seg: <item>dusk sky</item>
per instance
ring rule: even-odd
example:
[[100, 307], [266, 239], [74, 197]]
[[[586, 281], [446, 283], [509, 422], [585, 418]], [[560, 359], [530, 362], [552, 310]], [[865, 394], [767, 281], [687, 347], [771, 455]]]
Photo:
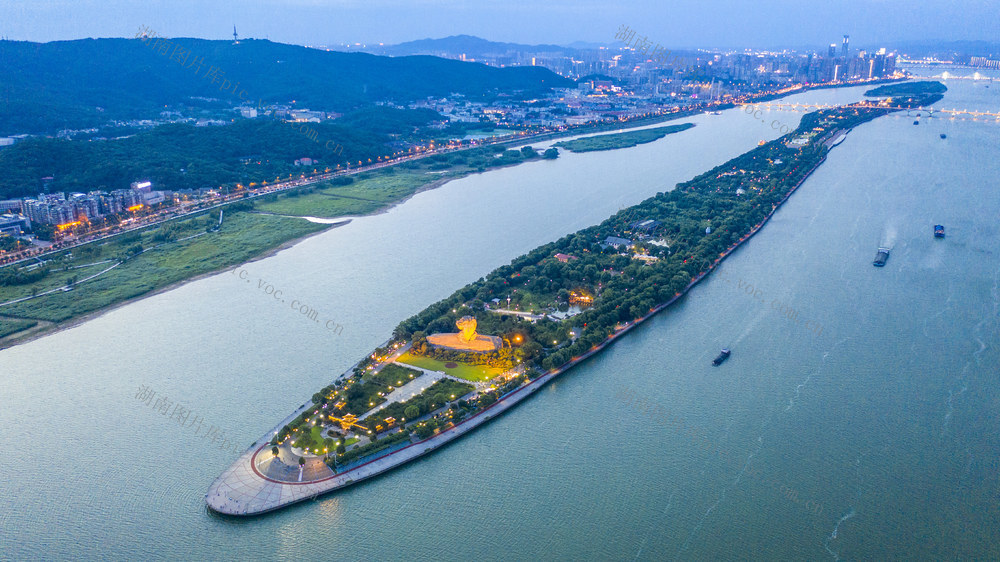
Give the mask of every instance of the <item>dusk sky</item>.
[[822, 47], [850, 33], [853, 46], [872, 46], [886, 41], [979, 39], [996, 41], [1000, 36], [1000, 2], [977, 0], [918, 2], [898, 0], [759, 1], [725, 0], [678, 0], [667, 3], [659, 0], [642, 0], [619, 3], [593, 0], [508, 0], [504, 1], [408, 0], [266, 0], [253, 2], [170, 0], [129, 1], [121, 0], [0, 0], [0, 36], [15, 40], [45, 41], [98, 37], [132, 37], [142, 24], [166, 36], [190, 36], [214, 39], [230, 37], [234, 23], [242, 36], [266, 38], [279, 42], [316, 45], [354, 42], [385, 43], [468, 34], [496, 41], [567, 44], [576, 41], [613, 43], [616, 28], [623, 23], [666, 47]]

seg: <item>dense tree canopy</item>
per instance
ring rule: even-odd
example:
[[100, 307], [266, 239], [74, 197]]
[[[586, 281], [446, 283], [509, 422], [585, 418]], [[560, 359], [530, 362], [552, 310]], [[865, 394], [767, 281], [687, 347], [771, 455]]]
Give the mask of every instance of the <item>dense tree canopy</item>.
[[300, 108], [346, 113], [382, 101], [406, 102], [433, 96], [463, 95], [471, 99], [488, 99], [500, 95], [541, 93], [555, 87], [572, 87], [573, 83], [540, 66], [500, 68], [427, 56], [383, 57], [360, 53], [333, 52], [261, 40], [217, 41], [188, 38], [164, 39], [153, 38], [145, 42], [140, 39], [86, 39], [45, 43], [0, 40], [0, 71], [3, 101], [0, 105], [0, 135], [24, 133], [50, 133], [62, 128], [98, 127], [112, 119], [156, 118], [163, 109], [193, 104], [200, 107], [228, 107], [244, 103], [291, 103]]
[[[171, 190], [213, 188], [228, 184], [273, 181], [278, 177], [363, 161], [392, 153], [385, 130], [409, 131], [441, 117], [432, 111], [406, 111], [389, 108], [372, 108], [347, 115], [342, 120], [326, 123], [311, 123], [304, 127], [274, 119], [240, 120], [225, 126], [201, 127], [185, 124], [164, 125], [123, 139], [84, 142], [49, 138], [32, 138], [0, 150], [0, 198], [31, 196], [40, 192], [42, 177], [52, 177], [51, 191], [80, 191], [127, 189], [132, 181], [152, 180], [157, 189]], [[294, 166], [294, 160], [304, 157], [320, 161], [316, 166]]]
[[[885, 113], [885, 109], [847, 108], [817, 112], [804, 117], [798, 130], [737, 157], [669, 191], [662, 192], [602, 222], [535, 249], [401, 323], [396, 330], [397, 338], [416, 338], [417, 351], [425, 351], [419, 338], [424, 334], [452, 331], [458, 317], [475, 315], [481, 333], [500, 335], [513, 352], [507, 357], [538, 363], [545, 369], [558, 366], [601, 343], [622, 324], [634, 321], [680, 293], [699, 275], [709, 270], [720, 257], [758, 226], [823, 159], [836, 132], [847, 129]], [[546, 317], [534, 322], [497, 310], [511, 306], [525, 312], [552, 314], [556, 309], [565, 310], [573, 300], [583, 308], [579, 314], [558, 322]], [[626, 247], [604, 243], [610, 236], [630, 241]], [[804, 145], [788, 144], [794, 138], [808, 139]], [[463, 360], [475, 362], [474, 354], [468, 354]]]

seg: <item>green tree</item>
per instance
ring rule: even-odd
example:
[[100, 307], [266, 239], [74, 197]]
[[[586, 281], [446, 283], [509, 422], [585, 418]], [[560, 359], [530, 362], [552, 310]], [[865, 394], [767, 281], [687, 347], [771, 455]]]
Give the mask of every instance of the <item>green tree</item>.
[[404, 415], [406, 418], [411, 420], [419, 417], [419, 407], [415, 405], [411, 405], [406, 407], [404, 411]]
[[279, 450], [277, 446], [273, 446], [275, 447], [272, 447], [271, 452], [273, 457], [277, 457], [279, 454]]

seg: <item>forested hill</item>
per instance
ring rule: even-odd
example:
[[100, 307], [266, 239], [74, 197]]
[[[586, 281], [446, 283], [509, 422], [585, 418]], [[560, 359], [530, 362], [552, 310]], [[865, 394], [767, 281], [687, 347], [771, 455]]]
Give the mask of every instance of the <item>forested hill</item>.
[[[571, 87], [574, 83], [540, 67], [495, 68], [479, 64], [421, 56], [390, 58], [361, 53], [330, 52], [262, 40], [224, 41], [178, 38], [161, 51], [153, 48], [154, 39], [89, 39], [43, 43], [0, 41], [0, 134], [49, 133], [61, 128], [95, 127], [110, 120], [155, 116], [167, 106], [189, 103], [192, 97], [217, 98], [222, 105], [240, 104], [239, 91], [256, 102], [292, 102], [299, 108], [344, 112], [378, 101], [398, 102], [457, 93], [476, 98], [504, 95], [532, 95], [553, 87]], [[190, 52], [185, 63], [173, 59], [175, 46]], [[224, 79], [238, 90], [219, 91]], [[206, 76], [214, 66], [218, 79]]]
[[571, 56], [579, 53], [578, 49], [549, 44], [545, 45], [529, 45], [491, 41], [470, 35], [458, 35], [437, 39], [423, 39], [382, 47], [371, 47], [370, 52], [381, 54], [399, 55], [416, 54], [435, 54], [444, 53], [454, 56], [464, 54], [468, 57], [476, 58], [513, 52], [545, 52]]

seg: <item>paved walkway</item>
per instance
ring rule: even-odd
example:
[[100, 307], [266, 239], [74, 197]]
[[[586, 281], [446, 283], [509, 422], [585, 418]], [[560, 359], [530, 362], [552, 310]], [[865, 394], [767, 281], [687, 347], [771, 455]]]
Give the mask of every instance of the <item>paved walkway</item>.
[[503, 315], [512, 315], [521, 317], [532, 321], [536, 321], [545, 317], [545, 314], [541, 315], [533, 314], [528, 312], [518, 311], [506, 309], [498, 309], [488, 308], [488, 311]]
[[446, 374], [446, 373], [439, 371], [435, 371], [419, 367], [405, 363], [398, 363], [402, 366], [420, 371], [426, 374], [433, 374], [438, 375], [438, 378], [446, 378], [455, 381], [468, 384], [473, 384], [479, 392], [491, 387], [491, 381], [486, 381], [476, 382]]
[[394, 403], [406, 401], [415, 396], [442, 378], [450, 378], [442, 372], [413, 368], [424, 373], [403, 386], [396, 389], [389, 394], [386, 401], [362, 415], [359, 419], [364, 419], [371, 415], [376, 413]]
[[4, 306], [21, 302], [59, 292], [63, 292], [71, 290], [74, 287], [88, 281], [98, 277], [122, 264], [123, 262], [118, 262], [113, 265], [97, 273], [77, 281], [72, 285], [68, 285], [57, 287], [47, 291], [1, 303], [0, 306]]
[[745, 236], [732, 246], [704, 272], [691, 281], [682, 291], [666, 302], [657, 306], [641, 318], [616, 331], [590, 351], [554, 370], [548, 372], [526, 385], [520, 387], [486, 409], [457, 425], [425, 440], [326, 479], [305, 483], [287, 483], [275, 482], [254, 469], [253, 459], [258, 450], [269, 455], [266, 444], [247, 451], [214, 481], [204, 497], [210, 508], [221, 513], [240, 515], [258, 514], [278, 509], [290, 504], [306, 500], [374, 476], [421, 456], [470, 431], [508, 409], [544, 386], [548, 381], [591, 357], [647, 319], [673, 304], [710, 272], [725, 258], [762, 228], [775, 212], [808, 177], [825, 161], [825, 156], [797, 182], [773, 210]]
[[[322, 480], [297, 482], [276, 482], [254, 468], [252, 460], [257, 450], [248, 451], [212, 483], [205, 497], [208, 504], [214, 511], [236, 515], [246, 515], [268, 512], [293, 503], [315, 498], [324, 493], [335, 490], [382, 473], [423, 455], [468, 432], [509, 408], [538, 389], [558, 372], [551, 372], [492, 405], [486, 410], [460, 424], [422, 441]], [[265, 446], [259, 449], [262, 455], [270, 455], [269, 449]]]
[[312, 455], [304, 456], [306, 462], [300, 476], [300, 468], [298, 464], [298, 459], [301, 455], [290, 447], [279, 445], [279, 456], [275, 459], [271, 452], [271, 448], [269, 444], [262, 449], [255, 462], [257, 470], [266, 477], [286, 482], [293, 482], [317, 480], [333, 476], [333, 471], [324, 463], [324, 457]]

